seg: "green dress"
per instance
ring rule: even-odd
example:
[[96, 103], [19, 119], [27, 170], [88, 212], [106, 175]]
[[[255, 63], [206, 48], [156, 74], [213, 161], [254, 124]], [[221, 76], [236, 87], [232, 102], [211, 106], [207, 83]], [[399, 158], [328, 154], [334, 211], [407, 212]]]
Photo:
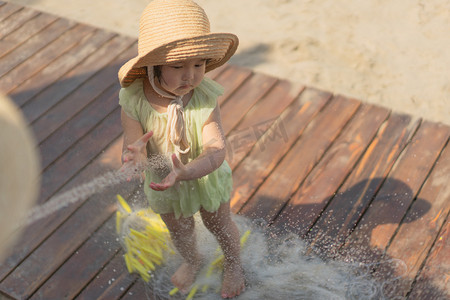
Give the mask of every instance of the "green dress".
[[[232, 185], [231, 169], [225, 160], [220, 167], [211, 173], [201, 178], [188, 181], [181, 181], [174, 186], [164, 191], [154, 191], [148, 186], [152, 182], [160, 182], [163, 178], [151, 169], [146, 171], [146, 176], [144, 190], [152, 210], [158, 214], [174, 213], [176, 218], [192, 216], [202, 208], [210, 212], [217, 211], [221, 203], [229, 202]], [[153, 135], [150, 139], [147, 148], [150, 154], [169, 154], [166, 143], [166, 137], [167, 113], [159, 113], [148, 102], [143, 91], [143, 79], [137, 79], [129, 86], [120, 90], [119, 97], [119, 103], [127, 115], [140, 123], [145, 133], [153, 130]], [[191, 148], [188, 161], [193, 160], [201, 154], [203, 145], [202, 134], [203, 125], [208, 119], [217, 104], [217, 97], [223, 93], [223, 87], [209, 78], [205, 77], [199, 86], [195, 88], [192, 97], [184, 109], [184, 114], [188, 140]]]

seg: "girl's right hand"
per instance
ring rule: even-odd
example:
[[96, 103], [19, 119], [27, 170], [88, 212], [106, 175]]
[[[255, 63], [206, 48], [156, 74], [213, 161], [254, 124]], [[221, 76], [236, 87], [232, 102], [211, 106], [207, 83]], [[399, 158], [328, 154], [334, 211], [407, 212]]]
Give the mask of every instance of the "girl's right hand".
[[146, 148], [147, 143], [150, 138], [154, 133], [151, 131], [144, 135], [135, 142], [127, 146], [127, 149], [123, 152], [122, 157], [122, 161], [123, 165], [119, 171], [126, 172], [130, 174], [127, 180], [130, 181], [132, 177], [139, 174], [138, 168], [142, 166], [147, 161]]

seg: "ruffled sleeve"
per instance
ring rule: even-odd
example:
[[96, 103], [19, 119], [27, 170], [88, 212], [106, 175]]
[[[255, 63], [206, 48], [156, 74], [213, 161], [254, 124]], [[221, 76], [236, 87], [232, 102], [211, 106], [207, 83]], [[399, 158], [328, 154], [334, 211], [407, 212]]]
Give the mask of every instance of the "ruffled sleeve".
[[224, 89], [221, 85], [209, 78], [205, 77], [201, 83], [196, 89], [196, 97], [193, 99], [194, 101], [193, 105], [196, 111], [197, 116], [202, 124], [207, 120], [217, 105], [217, 98], [224, 93]]
[[137, 121], [140, 121], [139, 113], [137, 107], [138, 109], [138, 104], [140, 97], [139, 88], [142, 89], [142, 85], [135, 81], [133, 84], [125, 88], [121, 88], [119, 92], [119, 104], [127, 115], [131, 118]]
[[223, 94], [224, 90], [224, 89], [220, 84], [209, 78], [205, 76], [202, 82], [199, 86], [200, 91], [212, 98], [217, 99], [217, 97]]

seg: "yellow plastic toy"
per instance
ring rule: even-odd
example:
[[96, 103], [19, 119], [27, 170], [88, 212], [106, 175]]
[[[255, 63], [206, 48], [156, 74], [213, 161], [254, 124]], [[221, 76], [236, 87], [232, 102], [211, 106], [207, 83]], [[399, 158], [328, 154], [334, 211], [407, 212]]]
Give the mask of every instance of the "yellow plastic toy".
[[[117, 195], [118, 203], [118, 209], [116, 213], [116, 230], [121, 239], [122, 245], [125, 251], [124, 258], [127, 269], [129, 273], [137, 273], [145, 282], [149, 282], [152, 276], [152, 271], [165, 262], [165, 258], [164, 253], [174, 254], [175, 253], [170, 242], [170, 234], [165, 224], [160, 217], [149, 209], [142, 209], [134, 212], [121, 195]], [[205, 277], [210, 277], [215, 272], [222, 272], [224, 257], [219, 246], [216, 251], [216, 258], [208, 265]], [[207, 284], [201, 286], [194, 284], [187, 296], [187, 300], [192, 299], [201, 287], [201, 292], [206, 292], [209, 287]], [[240, 240], [241, 247], [244, 246], [250, 234], [248, 229], [242, 236]], [[168, 292], [170, 296], [174, 296], [179, 291], [177, 287]]]
[[118, 234], [121, 238], [122, 244], [125, 251], [124, 258], [128, 272], [139, 274], [146, 283], [151, 279], [151, 272], [155, 270], [157, 266], [161, 265], [164, 261], [163, 250], [167, 253], [174, 253], [170, 242], [170, 238], [168, 230], [165, 224], [159, 216], [148, 209], [142, 209], [134, 212], [123, 198], [117, 194], [118, 204], [118, 209], [116, 213], [116, 229]]

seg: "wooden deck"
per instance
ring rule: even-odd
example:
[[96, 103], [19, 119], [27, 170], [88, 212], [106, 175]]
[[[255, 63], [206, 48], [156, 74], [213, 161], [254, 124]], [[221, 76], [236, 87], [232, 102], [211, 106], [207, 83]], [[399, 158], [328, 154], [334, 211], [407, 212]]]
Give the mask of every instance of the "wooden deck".
[[[353, 99], [261, 74], [234, 65], [226, 65], [208, 75], [223, 85], [227, 92], [220, 98], [224, 127], [229, 141], [228, 160], [233, 169], [234, 187], [231, 200], [234, 212], [253, 218], [262, 218], [278, 230], [296, 232], [310, 244], [310, 249], [326, 257], [358, 260], [372, 264], [375, 276], [386, 278], [395, 274], [399, 275], [390, 294], [413, 299], [447, 299], [450, 295], [450, 227], [448, 218], [450, 205], [450, 127], [430, 121], [417, 119]], [[53, 196], [77, 186], [103, 173], [120, 168], [121, 133], [117, 72], [122, 64], [137, 53], [136, 40], [6, 2], [0, 2], [0, 91], [9, 95], [22, 110], [34, 131], [42, 159], [42, 186], [38, 203], [44, 203]], [[67, 298], [90, 299], [141, 299], [145, 296], [144, 285], [126, 272], [120, 247], [113, 229], [116, 193], [130, 195], [137, 186], [124, 185], [71, 205], [28, 227], [13, 254], [0, 267], [0, 298], [25, 299], [60, 299]], [[406, 270], [400, 265], [380, 263], [394, 259], [404, 262]]]

